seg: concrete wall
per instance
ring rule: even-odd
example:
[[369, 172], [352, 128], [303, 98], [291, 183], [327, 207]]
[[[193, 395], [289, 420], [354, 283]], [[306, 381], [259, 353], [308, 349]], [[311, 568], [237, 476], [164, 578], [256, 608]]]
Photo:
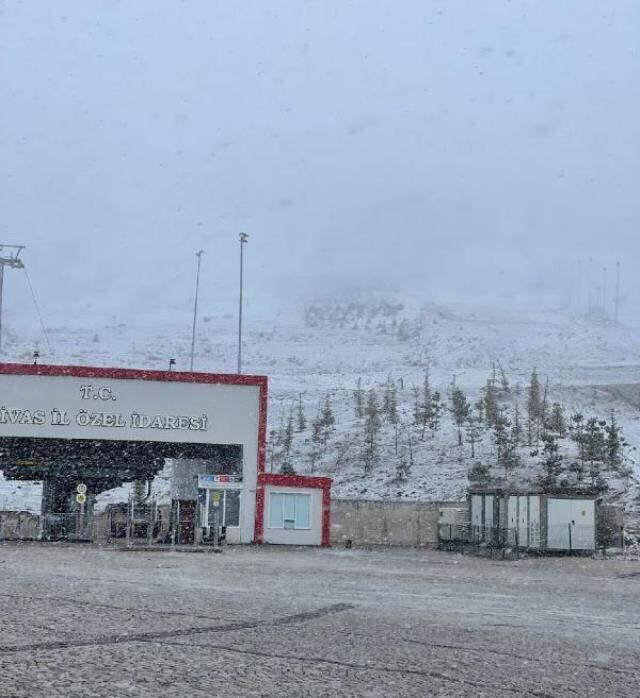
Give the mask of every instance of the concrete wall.
[[331, 503], [331, 545], [342, 545], [349, 541], [354, 545], [430, 546], [438, 544], [438, 530], [439, 510], [443, 507], [466, 507], [466, 501], [444, 502], [373, 501], [361, 500], [333, 499]]
[[34, 540], [38, 538], [40, 533], [40, 517], [32, 513], [21, 511], [0, 511], [0, 541], [5, 540]]

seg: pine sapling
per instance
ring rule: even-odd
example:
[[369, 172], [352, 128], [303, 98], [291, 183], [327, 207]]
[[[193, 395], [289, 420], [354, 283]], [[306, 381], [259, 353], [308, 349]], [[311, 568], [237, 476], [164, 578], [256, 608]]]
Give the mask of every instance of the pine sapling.
[[297, 410], [297, 420], [296, 429], [298, 433], [304, 432], [306, 430], [307, 422], [304, 410], [303, 402], [301, 393], [298, 397]]
[[458, 445], [461, 446], [463, 442], [462, 435], [462, 428], [469, 417], [471, 410], [470, 405], [465, 394], [459, 387], [455, 386], [452, 390], [451, 395], [451, 409], [458, 432]]

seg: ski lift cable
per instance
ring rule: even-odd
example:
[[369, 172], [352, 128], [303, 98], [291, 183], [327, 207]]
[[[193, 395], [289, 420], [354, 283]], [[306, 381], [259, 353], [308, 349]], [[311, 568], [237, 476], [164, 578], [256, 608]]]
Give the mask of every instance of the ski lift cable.
[[45, 326], [42, 315], [32, 283], [26, 266], [23, 266], [28, 285], [33, 302], [38, 316], [42, 331], [44, 335], [47, 345], [50, 354], [54, 353], [53, 352], [51, 344], [48, 333]]

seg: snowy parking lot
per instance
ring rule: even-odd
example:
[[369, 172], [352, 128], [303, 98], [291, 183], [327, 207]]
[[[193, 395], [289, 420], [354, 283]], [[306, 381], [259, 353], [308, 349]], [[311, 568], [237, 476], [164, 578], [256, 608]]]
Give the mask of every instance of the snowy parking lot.
[[174, 696], [314, 696], [318, 695], [415, 696], [638, 696], [640, 676], [640, 562], [606, 561], [576, 558], [496, 561], [436, 552], [411, 550], [339, 550], [264, 548], [228, 548], [222, 555], [169, 552], [129, 552], [78, 545], [6, 544], [0, 545], [0, 697]]

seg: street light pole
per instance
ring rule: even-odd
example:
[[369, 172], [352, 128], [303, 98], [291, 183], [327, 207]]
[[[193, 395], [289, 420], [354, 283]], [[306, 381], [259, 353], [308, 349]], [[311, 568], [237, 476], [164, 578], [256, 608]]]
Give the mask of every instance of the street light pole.
[[244, 250], [244, 246], [248, 241], [248, 235], [245, 233], [239, 233], [240, 251], [240, 268], [239, 291], [239, 304], [238, 327], [238, 350], [237, 373], [242, 374], [242, 329], [243, 307], [243, 282]]
[[0, 354], [2, 351], [2, 317], [3, 295], [4, 275], [5, 267], [19, 269], [23, 269], [24, 265], [22, 261], [19, 257], [25, 246], [19, 245], [4, 245], [0, 244]]
[[201, 250], [196, 253], [197, 261], [197, 267], [196, 280], [194, 304], [192, 334], [190, 364], [190, 371], [194, 371], [194, 360], [196, 336], [197, 318], [199, 294], [199, 287], [201, 264], [201, 258], [205, 250]]
[[615, 324], [618, 324], [619, 314], [620, 284], [620, 261], [616, 261], [616, 284], [615, 299], [614, 320]]

